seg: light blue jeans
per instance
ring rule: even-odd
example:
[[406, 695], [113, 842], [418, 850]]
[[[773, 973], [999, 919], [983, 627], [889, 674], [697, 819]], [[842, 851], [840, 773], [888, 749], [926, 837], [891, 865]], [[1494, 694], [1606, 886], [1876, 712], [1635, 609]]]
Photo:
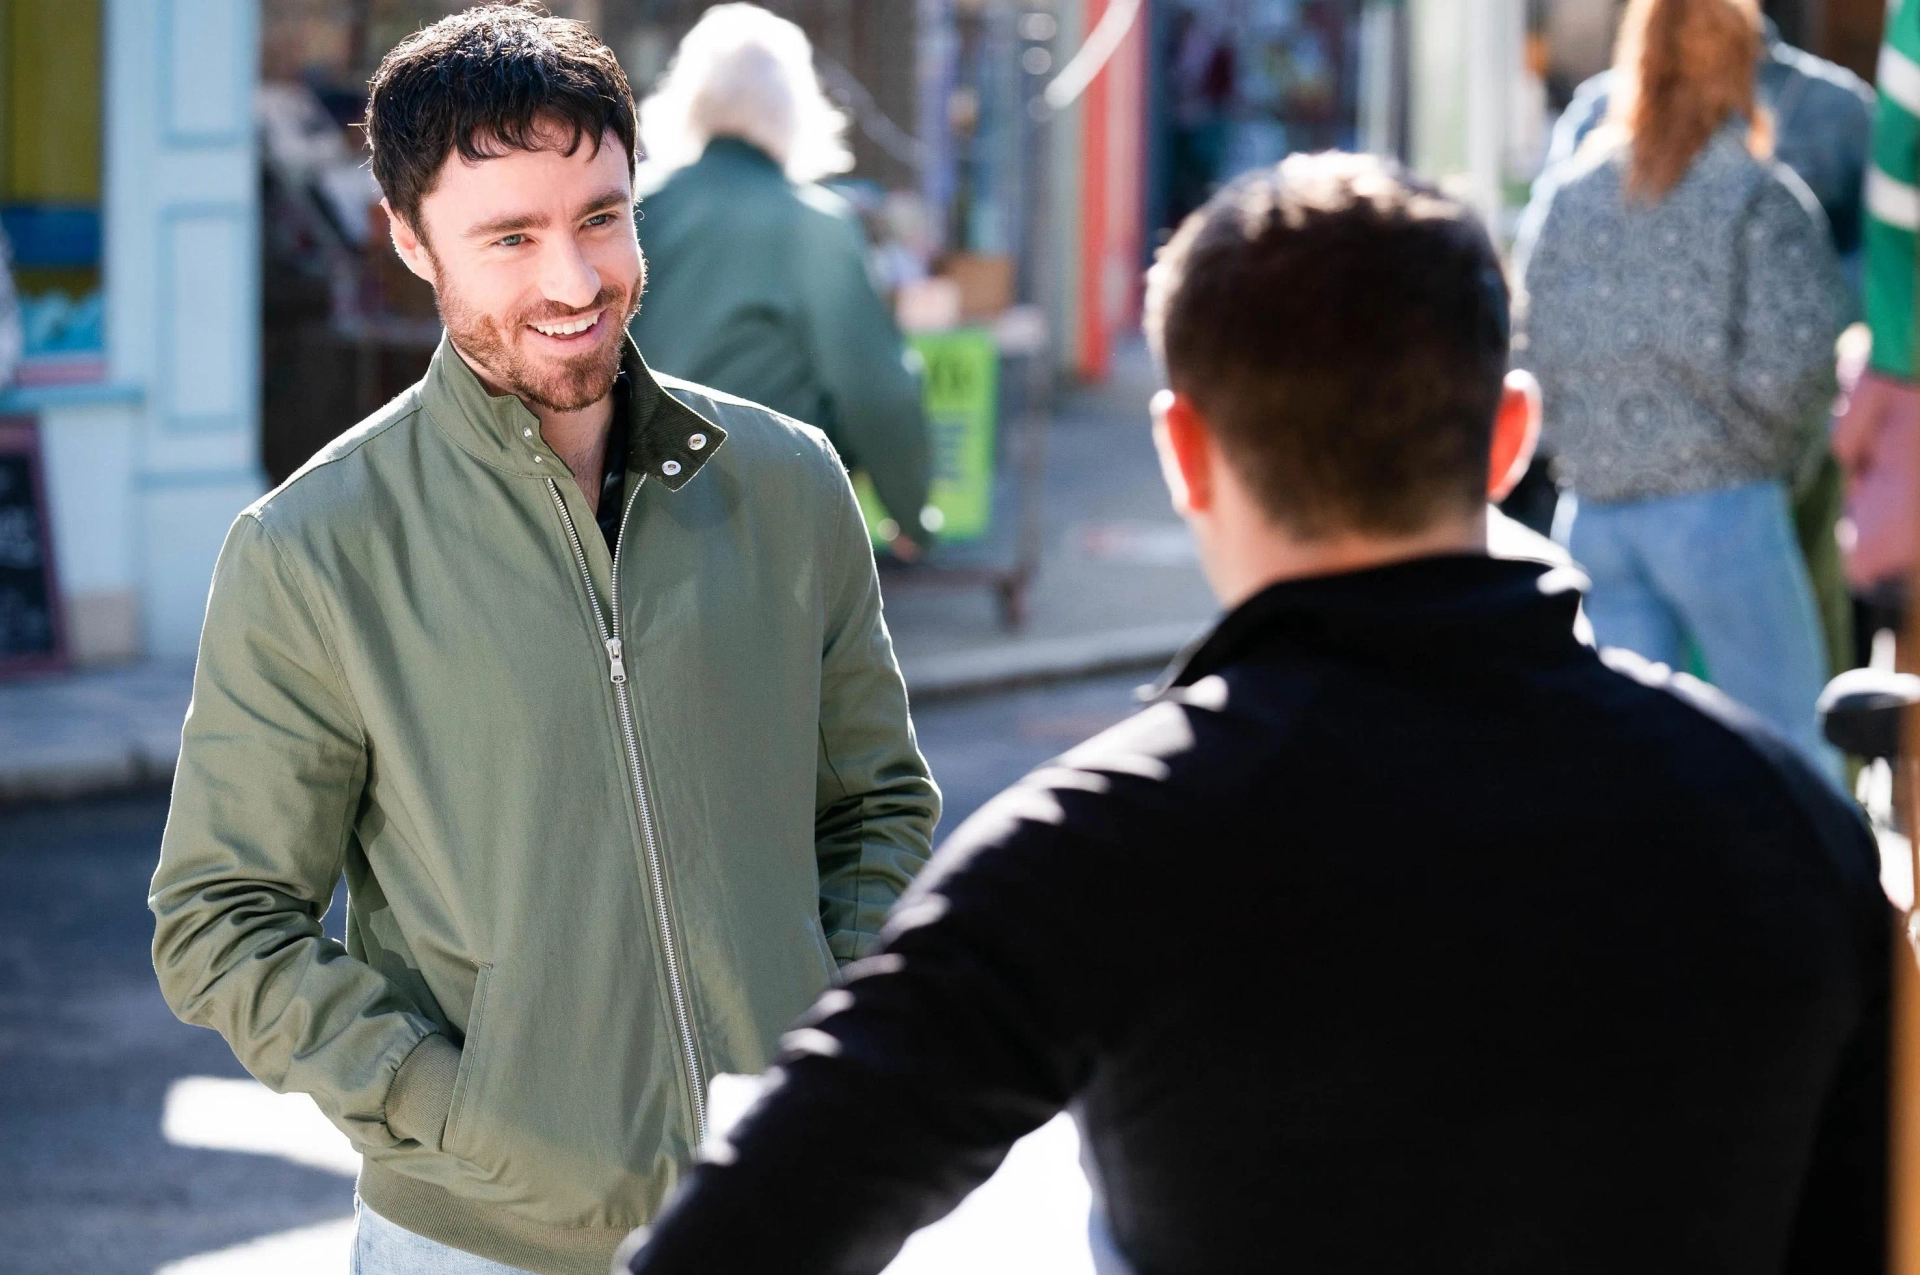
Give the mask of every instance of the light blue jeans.
[[1842, 773], [1840, 757], [1819, 735], [1815, 705], [1827, 677], [1827, 661], [1816, 603], [1802, 553], [1796, 541], [1787, 493], [1780, 482], [1758, 482], [1693, 494], [1614, 503], [1580, 501], [1564, 542], [1593, 582], [1585, 604], [1599, 645], [1629, 648], [1648, 659], [1685, 669], [1686, 639], [1691, 638], [1714, 685], [1773, 725], [1820, 772], [1839, 785]]
[[356, 1198], [356, 1230], [350, 1262], [350, 1275], [532, 1275], [527, 1272], [442, 1244], [402, 1228], [367, 1207]]

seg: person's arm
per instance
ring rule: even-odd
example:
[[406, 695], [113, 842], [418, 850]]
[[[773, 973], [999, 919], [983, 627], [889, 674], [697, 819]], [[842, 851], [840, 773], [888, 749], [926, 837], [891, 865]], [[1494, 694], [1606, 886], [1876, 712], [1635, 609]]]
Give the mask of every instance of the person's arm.
[[1861, 280], [1864, 314], [1873, 339], [1868, 366], [1849, 396], [1847, 407], [1836, 428], [1835, 451], [1849, 471], [1863, 469], [1884, 426], [1896, 413], [1910, 418], [1920, 412], [1920, 390], [1915, 387], [1916, 272], [1920, 270], [1920, 0], [1905, 0], [1889, 19], [1879, 61], [1871, 163], [1865, 180]]
[[1844, 304], [1844, 287], [1822, 210], [1802, 182], [1783, 166], [1775, 165], [1773, 179], [1762, 182], [1736, 231], [1742, 287], [1738, 296], [1726, 386], [1734, 402], [1724, 416], [1742, 448], [1790, 481], [1818, 436], [1836, 391], [1834, 345]]
[[1874, 339], [1869, 368], [1882, 375], [1912, 381], [1915, 373], [1916, 262], [1920, 260], [1920, 0], [1904, 0], [1888, 22], [1876, 74], [1877, 103], [1872, 142], [1872, 162], [1866, 175], [1863, 280], [1866, 317]]
[[1141, 974], [1128, 963], [1140, 948], [1130, 874], [1097, 828], [1108, 799], [1081, 786], [1047, 789], [1032, 778], [987, 806], [957, 832], [893, 914], [882, 953], [851, 968], [847, 985], [829, 992], [787, 1039], [769, 1091], [719, 1148], [699, 1165], [649, 1235], [636, 1233], [626, 1269], [646, 1275], [775, 1272], [785, 1275], [862, 1275], [883, 1270], [914, 1230], [938, 1220], [995, 1170], [1013, 1143], [1063, 1109], [1089, 1080], [1100, 1041], [1111, 1041], [1125, 1001], [1140, 994]]
[[459, 1052], [384, 974], [353, 958], [320, 927], [338, 881], [366, 776], [366, 749], [358, 715], [298, 575], [254, 514], [243, 514], [231, 530], [216, 567], [168, 818], [149, 902], [156, 919], [152, 958], [164, 997], [181, 1020], [220, 1031], [246, 1070], [276, 1092], [308, 1092], [326, 1115], [358, 1144], [382, 1148], [409, 1138], [438, 1146]]
[[815, 208], [804, 220], [806, 239], [798, 248], [803, 282], [800, 292], [810, 357], [828, 397], [834, 438], [853, 466], [871, 476], [875, 491], [905, 536], [924, 546], [932, 538], [921, 522], [931, 476], [930, 443], [919, 376], [908, 367], [902, 336], [867, 274], [862, 235], [852, 220]]
[[832, 954], [843, 965], [868, 954], [874, 947], [888, 911], [928, 859], [941, 798], [916, 744], [904, 686], [885, 624], [872, 550], [849, 481], [835, 458], [828, 478], [834, 507], [831, 543], [822, 549], [829, 593], [821, 665], [815, 829], [822, 923]]

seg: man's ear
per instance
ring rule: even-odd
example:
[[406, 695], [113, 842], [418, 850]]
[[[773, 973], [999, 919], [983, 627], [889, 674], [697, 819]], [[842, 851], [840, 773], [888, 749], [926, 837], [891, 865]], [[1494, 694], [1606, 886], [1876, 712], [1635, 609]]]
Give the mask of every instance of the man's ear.
[[380, 205], [386, 214], [391, 240], [397, 255], [413, 274], [432, 285], [437, 287], [433, 260], [423, 241], [406, 221], [394, 212], [387, 200], [383, 198]]
[[1504, 499], [1525, 475], [1533, 459], [1541, 427], [1540, 387], [1530, 372], [1516, 368], [1507, 373], [1494, 423], [1488, 475], [1488, 499], [1495, 504]]
[[1183, 517], [1211, 512], [1215, 502], [1213, 460], [1217, 445], [1209, 426], [1190, 398], [1171, 389], [1160, 390], [1151, 402], [1155, 441], [1163, 474], [1175, 511]]

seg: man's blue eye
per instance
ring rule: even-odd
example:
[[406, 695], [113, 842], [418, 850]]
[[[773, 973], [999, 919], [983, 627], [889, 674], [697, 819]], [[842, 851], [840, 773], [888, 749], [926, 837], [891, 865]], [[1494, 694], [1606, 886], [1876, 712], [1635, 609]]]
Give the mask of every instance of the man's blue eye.
[[587, 219], [586, 226], [593, 227], [607, 224], [615, 219], [616, 214], [608, 212], [595, 215]]
[[525, 241], [525, 235], [517, 233], [505, 236], [497, 242], [499, 246], [508, 247], [514, 247], [518, 246]]

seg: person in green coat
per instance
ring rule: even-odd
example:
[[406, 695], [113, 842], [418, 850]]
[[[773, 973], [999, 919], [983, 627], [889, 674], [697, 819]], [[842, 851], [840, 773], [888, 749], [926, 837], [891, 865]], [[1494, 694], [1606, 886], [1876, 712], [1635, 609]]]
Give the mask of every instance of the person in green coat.
[[643, 198], [638, 230], [650, 273], [644, 302], [630, 329], [654, 368], [758, 403], [825, 431], [851, 470], [865, 470], [898, 530], [891, 540], [896, 555], [912, 559], [931, 537], [921, 518], [928, 496], [930, 450], [919, 375], [910, 367], [900, 332], [867, 274], [864, 236], [851, 205], [814, 182], [852, 163], [842, 137], [846, 119], [827, 102], [812, 68], [810, 44], [797, 26], [755, 5], [727, 4], [711, 8], [687, 35], [660, 86], [640, 107], [647, 178], [661, 184]]

